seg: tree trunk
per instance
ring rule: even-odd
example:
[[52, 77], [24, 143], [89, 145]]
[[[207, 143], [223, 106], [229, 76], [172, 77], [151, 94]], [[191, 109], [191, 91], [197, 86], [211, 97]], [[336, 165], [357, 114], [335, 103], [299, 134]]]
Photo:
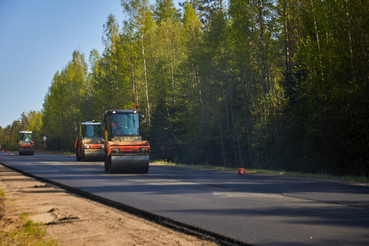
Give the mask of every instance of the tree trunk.
[[317, 24], [317, 20], [316, 18], [315, 9], [313, 4], [313, 0], [311, 0], [311, 5], [313, 14], [314, 24], [315, 31], [316, 35], [317, 44], [319, 56], [319, 60], [320, 68], [321, 72], [322, 80], [324, 80], [324, 75], [322, 61], [321, 49], [318, 30]]
[[[252, 94], [253, 106], [255, 114], [256, 122], [258, 122], [258, 114], [256, 106], [256, 102], [254, 89], [253, 76], [252, 66], [251, 59], [251, 53], [249, 47], [247, 35], [246, 30], [245, 31], [245, 41], [247, 49], [248, 54], [247, 56], [248, 58], [249, 74], [250, 72], [249, 76], [250, 86]], [[253, 37], [253, 28], [252, 26], [251, 36]], [[246, 87], [245, 88], [246, 90]]]
[[291, 85], [291, 77], [292, 72], [291, 65], [291, 52], [290, 48], [289, 29], [289, 6], [287, 2], [287, 0], [285, 0], [284, 3], [284, 22], [285, 42], [285, 52], [286, 72], [286, 79], [287, 85]]
[[143, 40], [143, 36], [141, 37], [142, 51], [144, 67], [144, 74], [145, 86], [145, 90], [147, 105], [147, 115], [149, 127], [151, 125], [150, 122], [151, 115], [150, 112], [150, 106], [149, 99], [148, 88], [147, 71], [146, 64], [145, 53], [145, 49]]
[[347, 22], [348, 31], [348, 38], [349, 44], [348, 42], [349, 48], [350, 60], [351, 74], [351, 78], [354, 82], [355, 81], [355, 77], [353, 61], [353, 53], [352, 44], [351, 31], [350, 18], [348, 10], [348, 4], [347, 0], [345, 0], [345, 6]]
[[218, 121], [220, 133], [221, 142], [222, 154], [223, 159], [224, 167], [227, 167], [227, 165], [224, 146], [223, 140], [224, 142], [223, 137], [222, 129], [220, 121], [220, 117], [218, 115]]
[[[266, 63], [265, 45], [264, 36], [264, 22], [262, 10], [263, 10], [263, 5], [262, 0], [258, 0], [258, 7], [257, 5], [259, 17], [260, 33], [260, 43], [261, 57], [262, 77], [263, 93], [263, 97], [265, 100], [265, 96], [268, 90], [268, 71]], [[264, 104], [264, 111], [265, 109], [265, 102]]]

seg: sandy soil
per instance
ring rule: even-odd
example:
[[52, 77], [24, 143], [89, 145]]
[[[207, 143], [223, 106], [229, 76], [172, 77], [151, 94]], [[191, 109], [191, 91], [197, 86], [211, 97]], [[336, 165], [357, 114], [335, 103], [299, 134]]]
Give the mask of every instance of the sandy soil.
[[201, 240], [194, 237], [177, 232], [153, 223], [109, 207], [68, 193], [64, 190], [22, 175], [5, 167], [0, 164], [0, 189], [4, 190], [7, 198], [3, 199], [4, 204], [0, 205], [0, 230], [4, 231], [8, 231], [19, 225], [19, 218], [21, 213], [28, 213], [34, 222], [44, 222], [47, 226], [47, 233], [46, 238], [52, 238], [57, 240], [62, 245], [179, 245], [216, 245], [215, 243]]

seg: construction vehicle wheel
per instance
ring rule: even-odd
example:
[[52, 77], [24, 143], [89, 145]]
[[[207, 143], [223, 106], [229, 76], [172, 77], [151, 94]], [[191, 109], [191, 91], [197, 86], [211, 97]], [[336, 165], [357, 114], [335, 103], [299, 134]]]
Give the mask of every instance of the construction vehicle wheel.
[[109, 173], [111, 174], [115, 173], [112, 167], [112, 159], [111, 155], [107, 157], [107, 161], [108, 169]]

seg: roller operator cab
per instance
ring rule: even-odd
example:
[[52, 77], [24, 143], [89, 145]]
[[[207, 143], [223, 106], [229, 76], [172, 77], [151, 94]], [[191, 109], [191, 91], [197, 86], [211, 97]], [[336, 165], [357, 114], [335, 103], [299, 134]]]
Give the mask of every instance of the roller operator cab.
[[136, 109], [132, 110], [106, 110], [104, 116], [104, 138], [105, 136], [104, 152], [105, 158], [104, 163], [105, 171], [109, 171], [111, 173], [147, 173], [149, 169], [149, 162], [150, 146], [148, 140], [142, 140], [140, 133], [140, 114], [138, 110], [138, 105], [136, 105]]
[[32, 131], [19, 131], [20, 140], [17, 140], [18, 145], [19, 155], [34, 155], [34, 142], [32, 139]]
[[102, 122], [87, 121], [85, 122], [79, 122], [79, 131], [78, 136], [75, 141], [76, 160], [79, 161], [83, 160], [84, 161], [90, 160], [93, 161], [104, 161], [104, 140], [102, 136]]

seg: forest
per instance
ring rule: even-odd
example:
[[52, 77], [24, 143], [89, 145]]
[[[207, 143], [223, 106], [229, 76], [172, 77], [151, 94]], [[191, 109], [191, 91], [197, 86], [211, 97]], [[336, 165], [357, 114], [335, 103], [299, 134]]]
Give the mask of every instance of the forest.
[[60, 70], [55, 72], [41, 110], [22, 113], [21, 119], [4, 128], [0, 127], [0, 143], [2, 148], [15, 150], [19, 130], [27, 129], [33, 130], [37, 149], [44, 149], [42, 136], [47, 136], [47, 150], [73, 151], [78, 122], [89, 120], [101, 121], [104, 111], [110, 109], [131, 109], [137, 102], [147, 121], [141, 123], [143, 138], [150, 142], [152, 152], [150, 158], [185, 164], [202, 164], [234, 168], [240, 167], [344, 175], [369, 176], [369, 1], [359, 0], [192, 0], [181, 3], [179, 9], [175, 8], [172, 0], [157, 0], [153, 5], [147, 0], [121, 0], [122, 10], [126, 18], [123, 23], [118, 23], [113, 15], [108, 16], [103, 28], [102, 42], [105, 48], [101, 55], [96, 49], [92, 50], [87, 58], [76, 49], [71, 56], [71, 60]]

